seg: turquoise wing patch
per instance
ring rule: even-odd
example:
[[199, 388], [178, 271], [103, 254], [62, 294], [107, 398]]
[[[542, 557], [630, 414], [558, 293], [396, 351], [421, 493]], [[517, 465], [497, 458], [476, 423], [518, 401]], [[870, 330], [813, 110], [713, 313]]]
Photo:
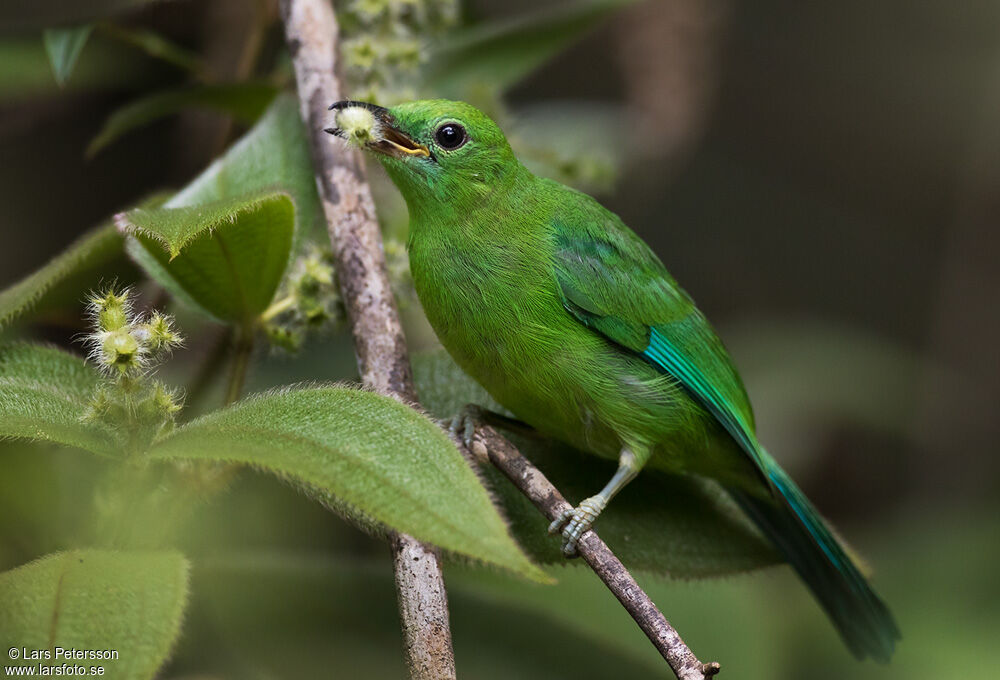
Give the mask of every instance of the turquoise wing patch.
[[725, 398], [682, 353], [677, 350], [670, 341], [656, 326], [650, 330], [649, 344], [641, 354], [665, 371], [678, 379], [692, 394], [720, 423], [740, 446], [757, 464], [762, 470], [766, 468], [755, 437], [750, 434], [750, 427], [739, 414], [738, 408], [728, 402]]

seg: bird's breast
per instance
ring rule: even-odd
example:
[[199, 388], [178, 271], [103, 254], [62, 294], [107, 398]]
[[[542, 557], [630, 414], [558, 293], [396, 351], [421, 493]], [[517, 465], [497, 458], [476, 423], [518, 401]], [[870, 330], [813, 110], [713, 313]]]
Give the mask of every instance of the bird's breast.
[[454, 354], [470, 354], [473, 359], [503, 364], [525, 353], [537, 352], [536, 345], [545, 344], [553, 332], [553, 315], [562, 313], [553, 278], [539, 261], [532, 262], [505, 248], [479, 249], [475, 251], [442, 249], [424, 253], [415, 248], [411, 255], [411, 267], [417, 292], [429, 321], [443, 343]]
[[504, 260], [502, 254], [492, 253], [492, 257], [479, 257], [464, 253], [429, 252], [411, 248], [411, 267], [417, 291], [427, 317], [441, 342], [463, 370], [479, 382], [504, 407], [542, 431], [570, 442], [594, 424], [588, 380], [596, 374], [588, 364], [593, 355], [594, 335], [573, 320], [564, 309], [554, 278], [541, 262]]

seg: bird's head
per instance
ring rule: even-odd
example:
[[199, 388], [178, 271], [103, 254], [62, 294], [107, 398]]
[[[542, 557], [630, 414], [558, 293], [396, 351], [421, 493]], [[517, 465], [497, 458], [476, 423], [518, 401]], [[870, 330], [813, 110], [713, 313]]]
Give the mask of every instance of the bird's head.
[[425, 210], [444, 205], [459, 209], [474, 203], [512, 180], [512, 173], [520, 168], [502, 131], [488, 116], [467, 103], [444, 100], [421, 100], [386, 108], [362, 102], [340, 101], [329, 107], [335, 113], [335, 126], [325, 130], [375, 155], [403, 194], [412, 210]]

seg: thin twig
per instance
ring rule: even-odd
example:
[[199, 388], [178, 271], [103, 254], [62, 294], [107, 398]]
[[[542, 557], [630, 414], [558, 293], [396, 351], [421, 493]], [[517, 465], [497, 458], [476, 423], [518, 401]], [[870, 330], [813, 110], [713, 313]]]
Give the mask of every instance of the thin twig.
[[[281, 0], [280, 6], [288, 46], [294, 65], [302, 118], [306, 124], [320, 196], [328, 224], [341, 293], [350, 320], [362, 383], [415, 404], [416, 395], [404, 336], [387, 275], [380, 233], [369, 186], [358, 154], [331, 143], [323, 128], [327, 127], [327, 105], [342, 98], [341, 86], [336, 75], [338, 28], [330, 0]], [[397, 533], [392, 541], [396, 582], [410, 677], [416, 680], [450, 680], [455, 675], [446, 593], [436, 554], [411, 537]]]
[[[622, 604], [670, 666], [679, 680], [703, 680], [718, 673], [720, 668], [718, 663], [702, 663], [687, 646], [681, 637], [606, 544], [592, 530], [584, 533], [578, 544], [578, 553]], [[509, 442], [488, 425], [478, 425], [471, 441], [471, 453], [478, 459], [486, 458], [507, 476], [522, 493], [551, 521], [571, 506], [545, 476]]]

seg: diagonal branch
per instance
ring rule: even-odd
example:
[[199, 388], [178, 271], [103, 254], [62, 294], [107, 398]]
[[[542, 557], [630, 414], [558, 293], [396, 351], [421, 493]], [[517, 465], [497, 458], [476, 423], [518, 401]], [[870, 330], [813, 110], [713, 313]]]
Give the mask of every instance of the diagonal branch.
[[[362, 383], [415, 404], [416, 395], [403, 331], [388, 280], [382, 243], [370, 190], [359, 155], [329, 143], [325, 132], [328, 104], [343, 97], [336, 73], [338, 28], [331, 0], [281, 0], [280, 6], [288, 46], [294, 65], [302, 118], [306, 125], [320, 196], [328, 224], [341, 293], [349, 316]], [[392, 539], [396, 584], [410, 676], [413, 680], [447, 680], [456, 678], [445, 588], [437, 556], [409, 535], [395, 534]]]
[[[702, 663], [687, 646], [681, 637], [606, 544], [592, 530], [583, 534], [578, 544], [578, 553], [622, 604], [670, 666], [679, 680], [704, 680], [718, 673], [720, 669], [719, 663]], [[490, 426], [478, 424], [470, 444], [471, 453], [478, 458], [486, 458], [510, 479], [519, 490], [551, 521], [571, 506], [545, 476], [510, 443]]]

